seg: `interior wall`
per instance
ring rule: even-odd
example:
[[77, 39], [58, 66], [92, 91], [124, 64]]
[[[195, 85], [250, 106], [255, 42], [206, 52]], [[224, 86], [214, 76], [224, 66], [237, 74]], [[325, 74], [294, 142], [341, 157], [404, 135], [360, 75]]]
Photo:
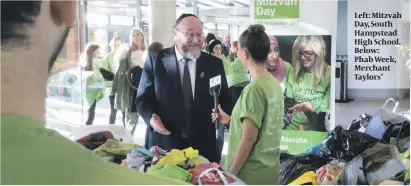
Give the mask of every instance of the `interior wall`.
[[409, 23], [411, 16], [410, 11], [410, 7], [411, 5], [410, 0], [401, 0], [400, 3], [401, 15], [402, 13], [403, 19], [404, 21], [408, 21]]
[[347, 50], [347, 12], [348, 2], [346, 1], [342, 1], [340, 0], [338, 3], [338, 8], [337, 27], [338, 32], [337, 37], [337, 41], [338, 45], [336, 47], [336, 54], [339, 55], [347, 55], [348, 51]]
[[[340, 1], [338, 9], [338, 32], [339, 30], [338, 43], [339, 47], [337, 49], [337, 53], [343, 54], [345, 51], [347, 53], [348, 47], [347, 29], [351, 29], [353, 23], [348, 23], [347, 16], [348, 18], [348, 1]], [[348, 94], [349, 98], [354, 99], [365, 100], [382, 99], [393, 98], [397, 97], [398, 89], [348, 89]], [[373, 5], [373, 7], [368, 6], [356, 5], [364, 7], [364, 11], [374, 11], [376, 10], [375, 6], [379, 6], [380, 9], [386, 11], [391, 11], [395, 12], [396, 10], [401, 11], [403, 19], [409, 19], [409, 2], [408, 5], [408, 12], [405, 6], [404, 0], [399, 0], [397, 1], [384, 1], [387, 3], [381, 3]], [[400, 60], [398, 50], [392, 50], [392, 55], [398, 60]], [[401, 41], [401, 34], [403, 31], [401, 24], [398, 24], [399, 36]], [[349, 0], [349, 3], [360, 3], [360, 1], [353, 0]], [[399, 81], [403, 81], [399, 78], [396, 78], [396, 82], [392, 82], [398, 85]], [[396, 70], [390, 71], [394, 77], [396, 74]], [[397, 68], [401, 70], [401, 67]], [[350, 81], [347, 82], [350, 84]]]

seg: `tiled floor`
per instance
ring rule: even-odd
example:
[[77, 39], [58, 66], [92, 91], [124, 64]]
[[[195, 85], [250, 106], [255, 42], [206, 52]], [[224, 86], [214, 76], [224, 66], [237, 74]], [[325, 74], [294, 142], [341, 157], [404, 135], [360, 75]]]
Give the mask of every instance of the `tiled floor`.
[[[386, 100], [355, 100], [349, 103], [336, 103], [335, 110], [335, 124], [338, 125], [342, 125], [344, 128], [349, 126], [350, 122], [355, 119], [362, 114], [373, 114], [377, 109], [382, 107], [385, 101]], [[402, 112], [409, 111], [410, 109], [410, 100], [398, 100], [399, 104], [397, 109], [396, 112]], [[388, 109], [392, 109], [393, 107], [393, 103], [391, 102], [385, 107]]]

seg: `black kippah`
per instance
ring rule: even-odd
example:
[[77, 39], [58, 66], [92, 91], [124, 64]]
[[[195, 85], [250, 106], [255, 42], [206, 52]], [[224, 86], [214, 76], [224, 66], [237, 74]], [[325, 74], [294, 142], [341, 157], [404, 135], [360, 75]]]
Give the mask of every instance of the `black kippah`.
[[185, 13], [183, 14], [177, 19], [175, 23], [174, 28], [176, 28], [184, 18], [189, 17], [194, 17], [198, 19], [199, 18], [195, 15], [190, 13]]

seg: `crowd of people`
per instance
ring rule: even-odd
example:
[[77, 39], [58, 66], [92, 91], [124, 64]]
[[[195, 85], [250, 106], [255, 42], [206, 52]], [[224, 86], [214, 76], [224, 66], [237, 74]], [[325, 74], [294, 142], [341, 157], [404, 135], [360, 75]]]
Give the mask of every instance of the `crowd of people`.
[[[100, 58], [100, 46], [94, 43], [87, 44], [81, 59], [82, 63], [81, 68], [87, 74], [86, 83], [86, 101], [89, 107], [86, 125], [91, 125], [94, 120], [96, 105], [104, 96], [106, 88], [111, 90], [109, 95], [111, 110], [109, 122], [114, 125], [117, 110], [121, 110], [123, 117], [123, 125], [129, 127], [133, 135], [140, 116], [147, 125], [145, 147], [158, 146], [166, 150], [192, 147], [199, 150], [200, 154], [212, 162], [220, 163], [225, 132], [228, 127], [228, 153], [224, 168], [248, 184], [279, 184], [279, 162], [281, 132], [283, 128], [294, 130], [312, 130], [303, 112], [322, 112], [329, 109], [329, 84], [330, 68], [324, 61], [324, 42], [320, 36], [299, 36], [294, 44], [292, 63], [286, 62], [280, 58], [280, 50], [276, 37], [268, 36], [263, 25], [250, 25], [240, 36], [238, 40], [232, 42], [228, 34], [222, 43], [211, 33], [204, 37], [203, 27], [198, 17], [192, 14], [182, 14], [175, 23], [173, 30], [175, 45], [165, 48], [161, 43], [153, 42], [147, 48], [144, 33], [138, 27], [130, 31], [130, 43], [125, 46], [121, 37], [114, 37], [110, 45], [112, 50], [105, 58]], [[99, 159], [86, 150], [55, 132], [47, 130], [42, 123], [44, 112], [44, 99], [47, 76], [67, 36], [69, 30], [75, 20], [76, 3], [71, 1], [32, 1], [28, 2], [2, 1], [2, 7], [7, 6], [7, 10], [2, 10], [2, 71], [2, 101], [2, 147], [2, 183], [7, 184], [183, 184], [176, 181], [137, 173]], [[213, 98], [209, 92], [209, 80], [221, 74], [221, 86], [218, 110], [214, 110]], [[294, 112], [290, 123], [285, 127], [284, 118], [289, 109]], [[291, 108], [285, 108], [284, 103], [287, 98], [295, 102]], [[102, 81], [107, 82], [107, 87], [94, 88], [93, 85]], [[315, 93], [306, 95], [306, 88], [314, 89]], [[218, 128], [212, 123], [217, 120], [222, 124]], [[41, 47], [32, 43], [42, 43]], [[23, 90], [21, 84], [27, 85]], [[25, 78], [18, 74], [26, 74]], [[48, 34], [44, 36], [45, 28]]]

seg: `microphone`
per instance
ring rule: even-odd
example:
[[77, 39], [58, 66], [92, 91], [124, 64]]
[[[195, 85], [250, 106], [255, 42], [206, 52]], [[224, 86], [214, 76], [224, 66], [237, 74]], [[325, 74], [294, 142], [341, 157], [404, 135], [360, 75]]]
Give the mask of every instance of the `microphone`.
[[[221, 74], [210, 79], [210, 94], [213, 96], [214, 100], [214, 109], [218, 115], [219, 110], [218, 112], [219, 96], [221, 88]], [[219, 121], [218, 118], [215, 122], [215, 126], [217, 130], [219, 126]]]

